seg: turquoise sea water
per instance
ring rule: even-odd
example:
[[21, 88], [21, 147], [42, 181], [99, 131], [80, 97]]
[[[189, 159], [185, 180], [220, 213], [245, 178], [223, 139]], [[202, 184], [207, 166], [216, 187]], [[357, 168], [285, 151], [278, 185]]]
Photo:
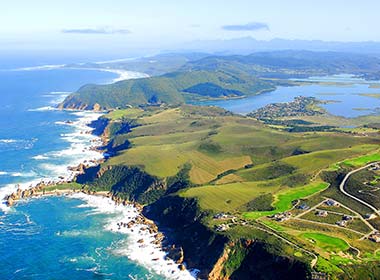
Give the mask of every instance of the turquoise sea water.
[[80, 153], [75, 155], [76, 149], [80, 149], [86, 136], [74, 134], [79, 128], [63, 124], [66, 120], [77, 121], [83, 116], [73, 113], [51, 110], [50, 106], [55, 105], [67, 95], [84, 84], [92, 82], [103, 83], [110, 82], [117, 75], [110, 73], [97, 71], [61, 70], [54, 70], [48, 71], [36, 70], [34, 71], [0, 71], [0, 185], [5, 185], [11, 183], [27, 182], [39, 178], [63, 175], [65, 171], [62, 167], [75, 161], [75, 156], [79, 160]]
[[1, 279], [70, 279], [74, 280], [91, 279], [165, 279], [156, 275], [117, 252], [120, 248], [127, 247], [124, 235], [112, 232], [104, 229], [108, 220], [114, 218], [116, 214], [99, 212], [94, 208], [89, 206], [81, 200], [62, 197], [51, 197], [31, 200], [18, 205], [15, 210], [1, 216], [0, 231], [0, 271]]
[[[123, 219], [122, 212], [106, 202], [90, 203], [82, 198], [49, 197], [22, 202], [9, 210], [2, 201], [0, 212], [0, 279], [166, 279], [168, 276], [160, 276], [154, 271], [171, 276], [172, 268], [168, 267], [160, 272], [161, 267], [155, 268], [150, 258], [140, 261], [139, 248], [133, 243], [129, 243], [133, 236], [114, 232], [116, 219]], [[67, 166], [76, 164], [85, 159], [100, 158], [100, 154], [88, 150], [89, 146], [96, 137], [82, 133], [89, 128], [84, 124], [99, 115], [96, 114], [57, 111], [51, 108], [68, 94], [86, 83], [108, 83], [117, 78], [116, 74], [98, 71], [61, 69], [47, 70], [10, 71], [11, 67], [7, 70], [0, 70], [0, 192], [1, 198], [15, 189], [15, 184], [20, 183], [24, 187], [43, 178], [50, 179], [68, 175]]]

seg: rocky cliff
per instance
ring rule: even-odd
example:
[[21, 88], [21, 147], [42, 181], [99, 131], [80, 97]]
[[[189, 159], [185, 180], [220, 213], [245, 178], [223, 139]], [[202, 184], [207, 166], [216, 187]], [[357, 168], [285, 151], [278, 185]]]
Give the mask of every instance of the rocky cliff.
[[214, 232], [202, 223], [203, 218], [209, 214], [200, 211], [196, 200], [183, 198], [175, 195], [170, 195], [162, 198], [150, 205], [145, 207], [143, 212], [147, 217], [156, 221], [159, 227], [176, 246], [183, 249], [183, 259], [188, 268], [193, 268], [201, 270], [198, 276], [201, 279], [220, 280], [233, 279], [307, 279], [309, 275], [309, 266], [291, 257], [283, 256], [276, 254], [270, 244], [266, 244], [262, 240], [242, 239], [236, 239]]

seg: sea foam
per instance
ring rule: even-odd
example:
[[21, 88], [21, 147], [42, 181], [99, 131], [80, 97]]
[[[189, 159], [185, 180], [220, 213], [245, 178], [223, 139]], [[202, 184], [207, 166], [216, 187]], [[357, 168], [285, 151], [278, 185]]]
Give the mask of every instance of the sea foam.
[[28, 109], [29, 112], [38, 112], [53, 111], [57, 110], [57, 108], [56, 107], [48, 106], [43, 106], [43, 107]]
[[[173, 260], [165, 259], [167, 253], [159, 246], [152, 244], [155, 239], [154, 234], [149, 233], [147, 230], [142, 230], [147, 225], [139, 224], [134, 224], [131, 228], [125, 227], [119, 227], [117, 223], [127, 223], [133, 220], [140, 214], [136, 208], [131, 205], [117, 205], [109, 198], [98, 196], [93, 196], [80, 193], [71, 194], [70, 197], [83, 200], [86, 203], [78, 207], [89, 207], [93, 208], [92, 213], [114, 214], [106, 222], [104, 229], [109, 231], [118, 232], [122, 234], [126, 234], [127, 238], [121, 242], [117, 244], [118, 249], [113, 249], [113, 254], [121, 256], [125, 256], [134, 261], [147, 268], [151, 271], [169, 279], [184, 280], [192, 280], [196, 279], [197, 270], [189, 271], [187, 270], [181, 271]], [[144, 240], [142, 243], [137, 241]]]
[[45, 155], [39, 155], [31, 157], [36, 160], [45, 160], [49, 159], [49, 157]]
[[[0, 199], [3, 199], [8, 195], [14, 192], [19, 188], [23, 190], [31, 188], [41, 182], [60, 182], [74, 179], [76, 173], [68, 169], [69, 166], [75, 166], [85, 162], [88, 166], [95, 165], [97, 161], [103, 158], [103, 154], [92, 148], [101, 144], [100, 138], [91, 134], [92, 129], [88, 125], [93, 121], [100, 117], [101, 113], [85, 112], [71, 113], [79, 118], [72, 122], [73, 132], [62, 137], [62, 139], [70, 143], [69, 147], [63, 150], [49, 152], [43, 155], [37, 155], [33, 158], [38, 161], [58, 158], [61, 164], [50, 162], [44, 162], [38, 165], [39, 169], [38, 174], [38, 178], [36, 179], [18, 184], [9, 184], [0, 188]], [[22, 146], [22, 148], [30, 148], [37, 139], [26, 140], [8, 139], [0, 139], [0, 143]], [[36, 177], [36, 173], [32, 171], [28, 172], [14, 172], [1, 175], [9, 175], [13, 177]], [[1, 210], [5, 211], [9, 210], [5, 203], [5, 199], [0, 203]]]
[[18, 141], [14, 139], [0, 139], [0, 143], [14, 143]]

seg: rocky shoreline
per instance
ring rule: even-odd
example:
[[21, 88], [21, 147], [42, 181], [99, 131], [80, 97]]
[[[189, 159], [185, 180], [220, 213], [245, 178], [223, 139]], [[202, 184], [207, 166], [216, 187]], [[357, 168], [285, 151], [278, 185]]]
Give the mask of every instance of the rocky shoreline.
[[[53, 183], [48, 184], [40, 183], [30, 189], [22, 190], [20, 188], [15, 192], [6, 197], [6, 202], [9, 207], [15, 206], [15, 204], [19, 201], [31, 198], [38, 198], [50, 196], [70, 196], [76, 194], [82, 194], [90, 196], [98, 196], [110, 199], [114, 202], [115, 206], [129, 206], [134, 208], [138, 212], [138, 216], [131, 218], [129, 222], [120, 221], [116, 223], [118, 232], [124, 229], [127, 229], [132, 232], [137, 229], [139, 234], [148, 234], [153, 237], [153, 241], [148, 242], [156, 248], [162, 250], [166, 253], [165, 261], [169, 261], [172, 260], [180, 271], [185, 271], [186, 267], [184, 261], [184, 253], [182, 247], [177, 247], [174, 245], [168, 245], [164, 234], [159, 231], [158, 227], [153, 220], [146, 218], [142, 213], [144, 207], [140, 204], [126, 200], [124, 200], [116, 196], [109, 192], [102, 191], [98, 192], [94, 192], [81, 189], [58, 189], [52, 190]], [[139, 244], [139, 248], [143, 249], [147, 244], [143, 237], [136, 242]], [[159, 261], [159, 258], [152, 258], [151, 261]], [[48, 186], [51, 190], [45, 190]]]
[[[173, 261], [179, 271], [186, 271], [186, 266], [184, 262], [184, 255], [182, 247], [177, 247], [169, 243], [163, 233], [158, 231], [158, 227], [153, 220], [148, 219], [142, 214], [143, 210], [143, 206], [135, 202], [131, 202], [123, 199], [107, 191], [90, 191], [83, 188], [65, 188], [63, 185], [72, 183], [77, 176], [84, 173], [87, 168], [101, 164], [105, 159], [103, 158], [99, 160], [86, 160], [76, 166], [68, 166], [67, 168], [71, 173], [69, 178], [60, 177], [59, 180], [42, 181], [25, 189], [21, 189], [17, 184], [17, 190], [3, 198], [7, 207], [12, 207], [16, 205], [18, 201], [34, 198], [38, 198], [52, 196], [70, 196], [78, 194], [108, 198], [114, 202], [115, 206], [133, 207], [139, 214], [127, 222], [121, 221], [117, 222], [117, 231], [123, 232], [125, 229], [132, 232], [137, 228], [139, 234], [148, 234], [152, 236], [153, 240], [148, 242], [157, 249], [162, 250], [165, 254], [164, 261]], [[91, 145], [88, 149], [98, 151], [107, 144], [107, 139], [99, 135], [94, 133], [97, 128], [93, 126], [99, 119], [88, 125], [90, 130], [83, 133], [91, 133], [100, 137], [100, 141], [96, 141], [98, 146]], [[147, 244], [142, 237], [137, 242], [142, 250]], [[158, 262], [160, 258], [152, 258], [151, 261]], [[173, 269], [171, 273], [176, 273]]]

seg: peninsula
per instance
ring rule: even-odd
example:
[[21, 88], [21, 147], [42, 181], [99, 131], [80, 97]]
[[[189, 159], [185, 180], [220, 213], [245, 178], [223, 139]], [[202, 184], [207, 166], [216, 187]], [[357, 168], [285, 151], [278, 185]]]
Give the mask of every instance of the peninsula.
[[[330, 115], [320, 108], [318, 99], [298, 96], [294, 101], [282, 104], [272, 104], [244, 116], [213, 106], [197, 106], [197, 101], [240, 98], [270, 90], [279, 85], [291, 86], [302, 82], [286, 78], [333, 73], [372, 73], [376, 67], [360, 68], [359, 62], [367, 58], [358, 55], [348, 60], [346, 55], [340, 53], [333, 62], [329, 53], [319, 53], [312, 57], [309, 53], [277, 52], [241, 57], [204, 57], [199, 60], [189, 61], [172, 72], [153, 77], [120, 82], [109, 85], [86, 85], [68, 97], [58, 106], [63, 109], [107, 110], [106, 114], [93, 123], [94, 132], [102, 137], [104, 144], [100, 149], [108, 158], [99, 165], [81, 169], [75, 180], [67, 185], [88, 193], [103, 193], [122, 203], [138, 203], [145, 218], [154, 221], [165, 236], [164, 242], [170, 242], [181, 256], [179, 262], [189, 269], [199, 269], [198, 278], [203, 279], [374, 279], [379, 275], [380, 223], [378, 197], [379, 181], [380, 141], [378, 128], [379, 116], [367, 116], [350, 120]], [[352, 186], [351, 179], [362, 186], [358, 193]], [[346, 65], [346, 70], [336, 66], [336, 60]], [[343, 125], [348, 122], [356, 125], [350, 128]]]

